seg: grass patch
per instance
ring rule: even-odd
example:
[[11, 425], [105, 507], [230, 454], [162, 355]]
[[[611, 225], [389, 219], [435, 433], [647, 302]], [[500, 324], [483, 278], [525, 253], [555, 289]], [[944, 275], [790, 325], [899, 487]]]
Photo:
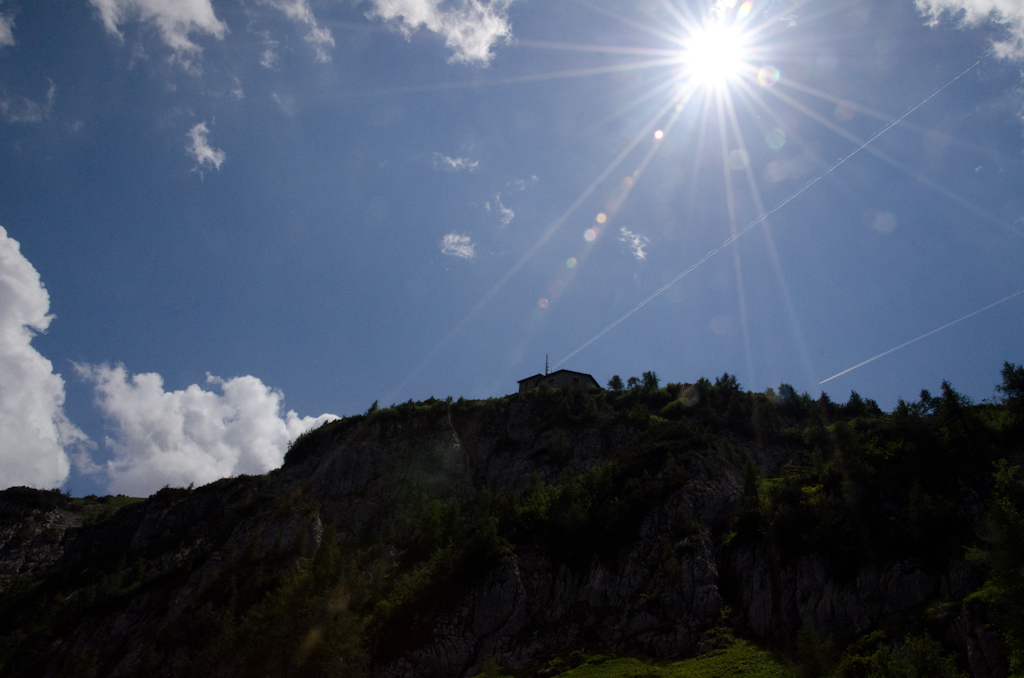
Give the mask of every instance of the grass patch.
[[726, 678], [736, 676], [747, 678], [793, 678], [792, 672], [768, 652], [742, 640], [737, 640], [725, 649], [716, 650], [696, 658], [671, 663], [649, 662], [632, 658], [623, 658], [587, 663], [561, 674], [557, 678]]
[[84, 497], [71, 500], [71, 509], [83, 515], [83, 526], [92, 526], [106, 521], [124, 507], [144, 501], [144, 498], [129, 497], [122, 495], [98, 497], [94, 495]]

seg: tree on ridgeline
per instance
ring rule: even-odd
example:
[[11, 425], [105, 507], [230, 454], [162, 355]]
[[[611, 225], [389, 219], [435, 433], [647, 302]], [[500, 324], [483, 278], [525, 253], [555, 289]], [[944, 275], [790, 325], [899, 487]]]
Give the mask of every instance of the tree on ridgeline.
[[996, 387], [1004, 396], [1005, 401], [1010, 405], [1016, 409], [1024, 409], [1024, 366], [1018, 365], [1008, 362], [1004, 362], [1004, 366], [1001, 372], [1003, 380], [1002, 384]]

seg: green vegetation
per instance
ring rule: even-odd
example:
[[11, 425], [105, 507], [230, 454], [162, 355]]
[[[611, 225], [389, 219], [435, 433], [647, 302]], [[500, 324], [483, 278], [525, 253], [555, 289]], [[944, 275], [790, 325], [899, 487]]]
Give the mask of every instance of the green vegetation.
[[[452, 611], [510, 554], [539, 554], [554, 566], [581, 573], [597, 562], [613, 573], [634, 548], [643, 523], [697, 481], [707, 488], [739, 488], [716, 523], [704, 525], [679, 508], [661, 522], [656, 561], [648, 566], [677, 582], [695, 540], [716, 549], [720, 569], [742, 549], [768, 554], [773, 577], [808, 555], [823, 558], [838, 587], [852, 583], [860, 568], [908, 561], [942, 573], [951, 560], [967, 560], [976, 569], [980, 590], [905, 611], [857, 638], [822, 638], [797, 620], [768, 647], [735, 638], [726, 630], [705, 633], [711, 652], [673, 663], [597, 655], [539, 655], [528, 668], [512, 672], [486, 661], [481, 676], [610, 676], [837, 678], [961, 678], [967, 659], [945, 643], [950, 621], [966, 609], [980, 609], [1008, 654], [1014, 676], [1024, 672], [1024, 518], [1024, 474], [1013, 462], [1024, 437], [1024, 368], [1006, 363], [998, 402], [973, 403], [944, 381], [937, 396], [926, 391], [888, 413], [853, 391], [845, 403], [799, 394], [787, 383], [763, 393], [745, 392], [733, 376], [662, 385], [655, 372], [610, 380], [608, 392], [539, 387], [524, 394], [480, 401], [432, 399], [380, 407], [305, 432], [289, 446], [283, 469], [264, 477], [227, 479], [199, 489], [166, 488], [149, 499], [84, 497], [14, 487], [0, 494], [0, 519], [20, 526], [2, 548], [27, 548], [41, 533], [24, 516], [61, 510], [76, 516], [75, 541], [45, 578], [10, 577], [0, 601], [0, 675], [43, 675], [57, 648], [68, 647], [59, 663], [61, 676], [101, 676], [111, 672], [126, 650], [102, 646], [90, 635], [89, 625], [144, 604], [165, 626], [141, 625], [139, 666], [142, 673], [163, 665], [168, 675], [361, 676], [428, 643], [443, 615]], [[312, 488], [322, 463], [343, 446], [365, 455], [400, 454], [403, 467], [371, 496], [337, 496]], [[455, 437], [473, 454], [529, 459], [525, 477], [480, 481], [469, 492], [445, 481], [450, 464], [440, 444]], [[719, 622], [752, 639], [742, 617], [727, 610], [739, 597], [727, 578], [718, 583], [727, 608]], [[365, 501], [368, 518], [356, 528], [334, 517], [341, 502]], [[322, 533], [298, 527], [263, 535], [268, 525], [309, 523], [322, 520]], [[526, 429], [527, 444], [510, 434], [515, 416]], [[481, 469], [492, 460], [474, 458]]]
[[1011, 670], [1015, 676], [1024, 675], [1024, 607], [1020, 603], [1024, 598], [1024, 479], [1019, 466], [1010, 466], [1005, 459], [996, 463], [995, 484], [990, 500], [981, 544], [968, 550], [968, 558], [989, 575], [983, 587], [972, 595], [971, 599], [989, 604], [1000, 623], [1003, 639], [1010, 651]]
[[737, 640], [724, 649], [718, 649], [696, 658], [675, 662], [651, 662], [630, 658], [606, 659], [598, 658], [559, 675], [560, 678], [730, 678], [734, 677], [753, 678], [793, 678], [793, 673], [772, 654], [745, 641]]

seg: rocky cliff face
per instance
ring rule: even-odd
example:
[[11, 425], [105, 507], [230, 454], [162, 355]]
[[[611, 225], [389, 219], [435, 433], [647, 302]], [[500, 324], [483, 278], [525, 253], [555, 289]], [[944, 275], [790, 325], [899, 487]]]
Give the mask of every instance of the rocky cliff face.
[[[765, 538], [728, 538], [742, 492], [745, 459], [772, 475], [797, 452], [784, 446], [765, 447], [724, 432], [690, 439], [685, 450], [646, 474], [643, 486], [666, 488], [643, 512], [628, 539], [611, 551], [566, 558], [532, 538], [508, 544], [451, 594], [431, 597], [413, 617], [425, 631], [395, 653], [377, 633], [397, 633], [374, 604], [414, 568], [402, 537], [434, 501], [450, 507], [480, 500], [481, 495], [524, 497], [533, 486], [549, 486], [593, 471], [612, 459], [627, 459], [647, 439], [644, 432], [623, 418], [599, 426], [588, 420], [555, 422], [535, 403], [515, 396], [490, 407], [458, 407], [445, 404], [331, 424], [297, 442], [284, 468], [267, 476], [231, 478], [194, 490], [165, 489], [143, 502], [122, 504], [113, 516], [82, 507], [85, 501], [23, 489], [0, 493], [0, 580], [10, 616], [4, 629], [7, 675], [186, 675], [204, 661], [225, 676], [244, 672], [229, 659], [209, 660], [211, 638], [242, 633], [261, 603], [243, 602], [246, 579], [263, 578], [272, 588], [331, 549], [339, 548], [348, 579], [313, 612], [334, 621], [363, 599], [369, 661], [338, 663], [332, 671], [370, 672], [381, 678], [408, 676], [459, 678], [476, 674], [485, 658], [515, 668], [584, 646], [666, 658], [698, 653], [704, 631], [723, 622], [780, 647], [791, 647], [798, 627], [810, 626], [822, 637], [850, 638], [902, 615], [927, 617], [949, 646], [964, 653], [976, 678], [1006, 676], [1004, 656], [980, 609], [958, 605], [981, 582], [977, 572], [956, 557], [926, 564], [907, 559], [840, 569], [823, 553], [785, 554]], [[29, 608], [36, 588], [61, 603], [45, 630]], [[328, 632], [323, 624], [302, 630], [299, 657]], [[280, 675], [303, 674], [301, 660]]]

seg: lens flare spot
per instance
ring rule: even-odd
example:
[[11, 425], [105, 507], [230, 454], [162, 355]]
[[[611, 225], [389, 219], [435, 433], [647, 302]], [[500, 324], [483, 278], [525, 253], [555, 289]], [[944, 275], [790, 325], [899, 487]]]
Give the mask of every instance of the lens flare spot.
[[576, 258], [575, 257], [571, 257], [566, 261], [566, 266], [571, 269], [576, 267], [576, 266], [578, 262]]
[[748, 16], [752, 12], [753, 3], [749, 0], [742, 3], [739, 8], [737, 12], [736, 19], [737, 21], [742, 20]]
[[730, 162], [730, 166], [735, 170], [740, 170], [746, 168], [749, 163], [749, 158], [746, 152], [741, 149], [731, 151], [729, 160]]
[[597, 223], [602, 224], [606, 222], [608, 217], [607, 216], [604, 212], [600, 212], [602, 213], [597, 214], [596, 219], [595, 219]]
[[718, 315], [711, 320], [710, 327], [713, 333], [719, 336], [729, 336], [734, 335], [736, 330], [735, 323], [732, 317], [728, 315]]
[[623, 182], [622, 182], [624, 186], [630, 188], [633, 186], [634, 182], [634, 178], [631, 176], [628, 176], [624, 177]]
[[891, 212], [877, 212], [872, 210], [865, 214], [865, 219], [872, 228], [878, 232], [884, 234], [889, 234], [898, 226], [897, 218]]
[[537, 303], [539, 308], [544, 309], [548, 308], [549, 304], [549, 303], [548, 299], [544, 298], [540, 298]]
[[598, 227], [593, 227], [586, 230], [584, 234], [584, 237], [587, 242], [593, 242], [597, 238], [599, 231]]
[[664, 132], [661, 130], [656, 130], [654, 134], [654, 138], [659, 141], [663, 139], [664, 137]]
[[766, 88], [770, 87], [776, 83], [781, 77], [780, 71], [776, 68], [771, 66], [765, 66], [759, 70], [757, 78], [760, 85]]
[[788, 171], [786, 167], [783, 163], [777, 161], [773, 161], [765, 168], [764, 175], [766, 180], [771, 183], [778, 183], [788, 177]]
[[785, 131], [780, 128], [776, 128], [766, 135], [766, 142], [769, 147], [774, 150], [778, 150], [785, 145], [787, 137]]
[[844, 121], [851, 121], [855, 116], [855, 112], [854, 105], [847, 101], [840, 101], [837, 105], [834, 115], [837, 120]]

